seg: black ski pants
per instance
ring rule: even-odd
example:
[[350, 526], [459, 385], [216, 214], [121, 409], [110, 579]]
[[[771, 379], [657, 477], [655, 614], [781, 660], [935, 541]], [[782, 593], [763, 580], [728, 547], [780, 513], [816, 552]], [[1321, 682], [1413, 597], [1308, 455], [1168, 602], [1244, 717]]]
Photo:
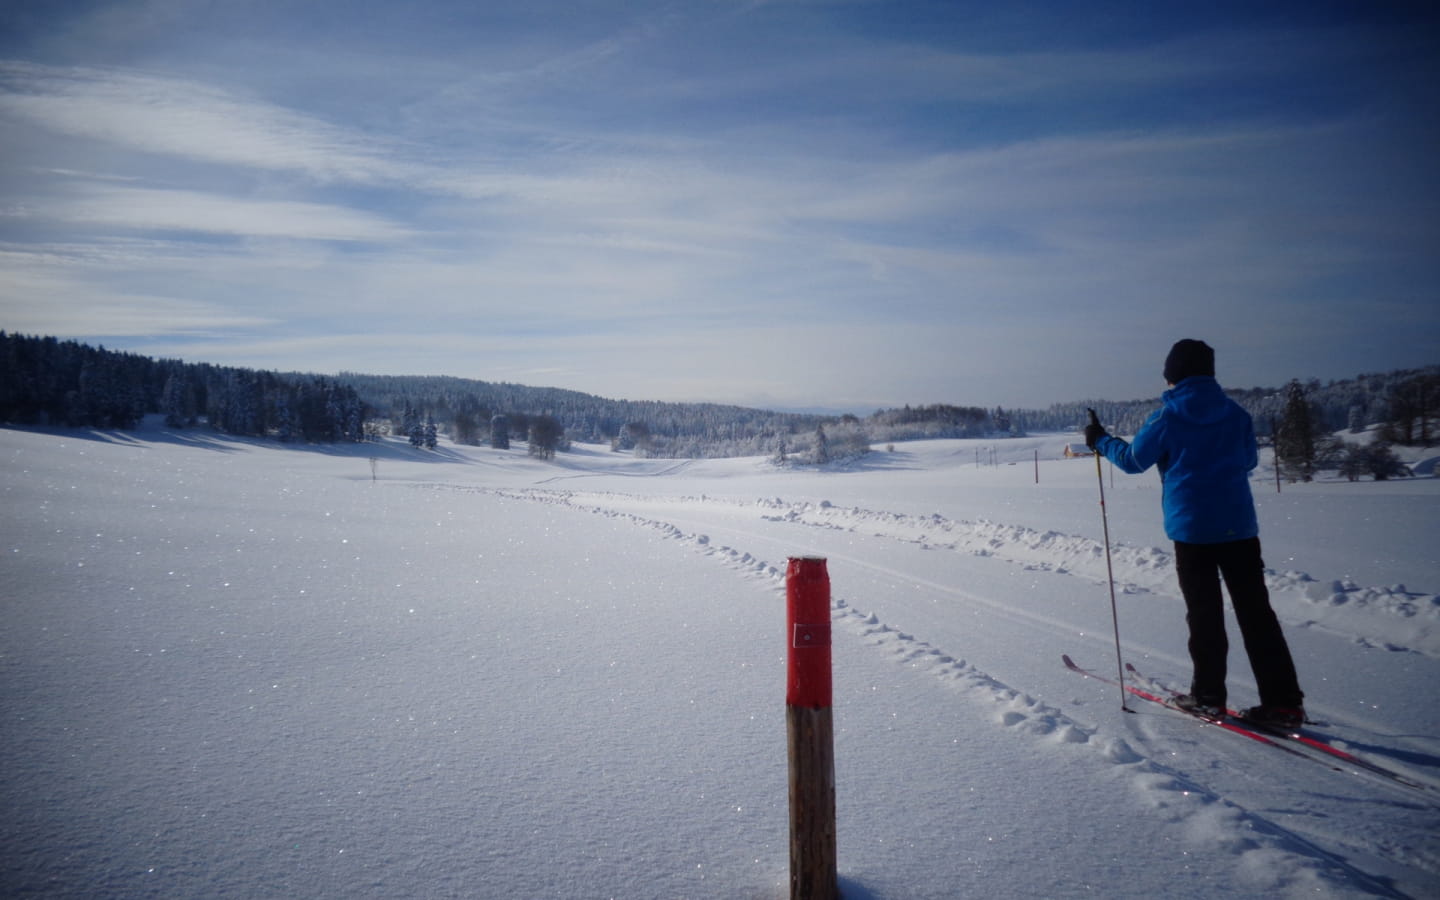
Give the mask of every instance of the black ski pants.
[[1259, 538], [1213, 544], [1175, 543], [1175, 559], [1180, 588], [1186, 603], [1190, 653], [1194, 669], [1191, 693], [1202, 701], [1219, 705], [1225, 703], [1228, 644], [1225, 626], [1221, 579], [1227, 588], [1263, 706], [1301, 707], [1303, 700], [1291, 654], [1277, 618], [1271, 606], [1265, 580]]

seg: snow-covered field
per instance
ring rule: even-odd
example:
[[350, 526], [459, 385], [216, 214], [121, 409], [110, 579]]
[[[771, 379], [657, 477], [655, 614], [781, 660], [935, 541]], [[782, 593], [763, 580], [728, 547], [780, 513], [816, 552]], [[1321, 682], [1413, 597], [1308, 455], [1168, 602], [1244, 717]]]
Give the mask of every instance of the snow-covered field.
[[[1067, 437], [901, 444], [845, 468], [780, 470], [764, 460], [641, 460], [584, 445], [548, 464], [489, 448], [289, 447], [154, 429], [128, 434], [0, 430], [0, 804], [0, 893], [7, 897], [778, 898], [788, 894], [783, 573], [788, 556], [826, 556], [832, 581], [839, 867], [846, 898], [1440, 896], [1440, 484], [1430, 459], [1413, 481], [1288, 485], [1277, 495], [1267, 467], [1254, 476], [1273, 597], [1293, 646], [1317, 732], [1426, 786], [1417, 790], [1351, 771], [1334, 771], [1134, 699], [1125, 715], [1116, 688], [1065, 671], [1062, 652], [1105, 674], [1116, 668], [1095, 464], [1058, 458]], [[1148, 676], [1182, 687], [1188, 678], [1184, 625], [1154, 476], [1110, 475], [1105, 485], [1124, 655]], [[1231, 702], [1254, 703], [1254, 684], [1234, 636]]]

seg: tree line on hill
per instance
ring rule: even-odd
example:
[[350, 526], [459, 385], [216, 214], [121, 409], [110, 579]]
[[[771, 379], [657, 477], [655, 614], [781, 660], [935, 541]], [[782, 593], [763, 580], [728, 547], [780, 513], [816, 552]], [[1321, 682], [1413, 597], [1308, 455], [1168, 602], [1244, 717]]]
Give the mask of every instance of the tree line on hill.
[[28, 337], [0, 332], [0, 422], [114, 429], [133, 429], [147, 414], [163, 415], [166, 426], [183, 429], [203, 423], [224, 433], [320, 443], [363, 440], [367, 410], [355, 389], [334, 379], [313, 375], [294, 375], [151, 358], [49, 337]]
[[[574, 441], [609, 444], [613, 449], [652, 457], [689, 458], [768, 455], [780, 460], [833, 460], [866, 453], [872, 444], [931, 438], [992, 438], [1077, 430], [1093, 406], [1113, 433], [1132, 434], [1159, 403], [1158, 399], [1076, 402], [1029, 410], [932, 404], [879, 410], [867, 417], [780, 412], [718, 404], [614, 400], [569, 390], [445, 377], [283, 373], [145, 357], [50, 337], [34, 337], [0, 332], [0, 423], [128, 429], [150, 414], [162, 415], [169, 428], [208, 427], [230, 434], [309, 442], [361, 441], [395, 434], [417, 446], [435, 448], [441, 434], [460, 444], [508, 447], [512, 439], [527, 441], [534, 456], [550, 457]], [[1299, 402], [1308, 414], [1304, 432], [1313, 436], [1384, 422], [1381, 443], [1432, 443], [1440, 397], [1440, 366], [1328, 383], [1293, 383], [1284, 390], [1258, 388], [1228, 392], [1254, 416], [1258, 431], [1266, 441], [1299, 433], [1294, 404]], [[1322, 439], [1312, 465], [1329, 465], [1335, 453]]]
[[[1365, 374], [1353, 379], [1328, 382], [1294, 380], [1282, 388], [1225, 389], [1227, 394], [1251, 414], [1261, 438], [1272, 438], [1276, 423], [1282, 419], [1297, 390], [1305, 397], [1316, 431], [1357, 433], [1371, 425], [1383, 425], [1387, 438], [1395, 443], [1426, 446], [1435, 438], [1436, 417], [1440, 410], [1440, 365], [1413, 370], [1398, 370], [1382, 374]], [[1159, 397], [1127, 401], [1087, 400], [1053, 405], [1044, 411], [1017, 410], [1013, 415], [1020, 426], [1031, 432], [1078, 430], [1087, 419], [1086, 408], [1095, 408], [1108, 429], [1117, 434], [1133, 434], [1160, 404]]]
[[[1440, 373], [1421, 374], [1399, 381], [1390, 391], [1388, 415], [1369, 441], [1345, 441], [1328, 423], [1318, 419], [1319, 409], [1311, 402], [1306, 387], [1294, 380], [1286, 389], [1283, 408], [1268, 421], [1279, 473], [1291, 481], [1310, 482], [1318, 470], [1332, 469], [1353, 482], [1366, 475], [1379, 481], [1412, 474], [1391, 448], [1393, 444], [1430, 446], [1436, 437], [1434, 426], [1437, 408], [1440, 404]], [[1358, 435], [1367, 430], [1365, 420], [1356, 407], [1352, 407], [1347, 432]]]
[[[1313, 379], [1305, 382], [1295, 379], [1282, 388], [1227, 389], [1227, 394], [1251, 414], [1261, 443], [1274, 448], [1282, 476], [1293, 481], [1310, 481], [1319, 470], [1334, 470], [1353, 481], [1365, 474], [1380, 480], [1407, 474], [1391, 446], [1432, 446], [1440, 437], [1440, 365], [1421, 369], [1362, 375], [1354, 379], [1323, 383]], [[1092, 401], [1052, 406], [1045, 414], [1016, 413], [1036, 430], [1051, 430], [1057, 425], [1082, 421], [1087, 407], [1094, 407], [1112, 432], [1133, 435], [1160, 403], [1158, 399], [1126, 402]], [[1341, 434], [1359, 435], [1373, 428], [1373, 434], [1353, 441], [1344, 440]]]

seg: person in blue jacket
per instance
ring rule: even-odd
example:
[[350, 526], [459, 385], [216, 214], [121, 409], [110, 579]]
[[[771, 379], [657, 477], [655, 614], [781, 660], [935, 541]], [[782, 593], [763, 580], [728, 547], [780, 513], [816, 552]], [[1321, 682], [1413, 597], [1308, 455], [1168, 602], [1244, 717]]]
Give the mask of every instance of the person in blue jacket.
[[1226, 395], [1215, 378], [1214, 350], [1202, 341], [1187, 339], [1175, 343], [1166, 359], [1163, 375], [1170, 388], [1162, 395], [1163, 405], [1148, 418], [1129, 443], [1110, 434], [1095, 420], [1085, 428], [1086, 443], [1126, 473], [1139, 474], [1155, 465], [1161, 477], [1165, 532], [1174, 543], [1178, 581], [1186, 606], [1193, 674], [1190, 692], [1177, 698], [1177, 704], [1188, 711], [1215, 718], [1225, 716], [1227, 640], [1221, 584], [1224, 580], [1258, 688], [1261, 704], [1241, 712], [1241, 717], [1272, 728], [1294, 729], [1304, 721], [1303, 697], [1290, 651], [1269, 599], [1249, 475], [1259, 462], [1251, 415]]

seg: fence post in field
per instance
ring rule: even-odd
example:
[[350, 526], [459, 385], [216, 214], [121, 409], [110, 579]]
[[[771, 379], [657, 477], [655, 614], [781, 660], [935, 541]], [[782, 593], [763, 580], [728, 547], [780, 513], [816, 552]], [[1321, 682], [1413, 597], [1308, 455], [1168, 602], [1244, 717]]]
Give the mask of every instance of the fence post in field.
[[833, 900], [838, 897], [832, 704], [830, 586], [825, 558], [789, 558], [786, 583], [788, 638], [787, 718], [789, 774], [791, 900]]

